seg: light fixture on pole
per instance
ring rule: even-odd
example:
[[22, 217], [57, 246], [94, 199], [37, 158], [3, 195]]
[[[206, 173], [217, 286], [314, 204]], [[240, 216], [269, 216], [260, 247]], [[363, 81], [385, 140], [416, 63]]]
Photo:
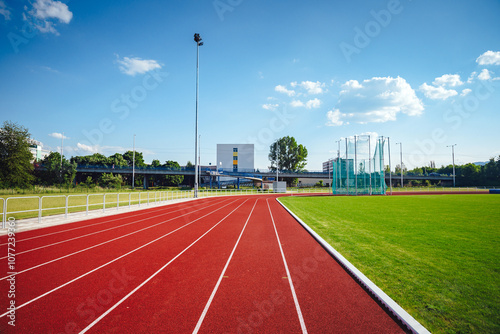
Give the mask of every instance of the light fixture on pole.
[[400, 142], [401, 143], [396, 143], [396, 145], [400, 145], [400, 159], [401, 163], [400, 167], [401, 177], [401, 188], [402, 188], [404, 183], [403, 174], [403, 168], [402, 151], [402, 143]]
[[452, 155], [453, 171], [453, 187], [455, 187], [455, 170], [454, 153], [454, 147], [458, 144], [452, 144], [454, 145], [449, 145], [446, 147], [451, 147], [452, 149]]
[[194, 40], [197, 44], [197, 50], [196, 73], [196, 109], [195, 132], [195, 167], [194, 190], [194, 198], [198, 198], [198, 161], [197, 156], [198, 152], [198, 102], [199, 80], [199, 46], [203, 45], [202, 39], [198, 33], [194, 33]]

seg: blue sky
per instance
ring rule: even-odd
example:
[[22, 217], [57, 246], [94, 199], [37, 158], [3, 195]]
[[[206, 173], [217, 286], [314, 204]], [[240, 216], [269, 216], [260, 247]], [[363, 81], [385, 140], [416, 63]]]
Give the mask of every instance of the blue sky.
[[399, 157], [398, 141], [403, 143], [403, 160], [408, 167], [428, 165], [432, 159], [438, 166], [451, 163], [451, 150], [447, 145], [456, 144], [456, 163], [483, 161], [500, 154], [498, 131], [500, 120], [500, 3], [496, 0], [479, 1], [294, 1], [244, 0], [106, 1], [0, 0], [0, 111], [2, 121], [11, 120], [23, 125], [48, 149], [59, 150], [63, 131], [65, 156], [99, 153], [109, 155], [131, 149], [136, 133], [136, 149], [144, 153], [146, 162], [176, 160], [182, 165], [194, 159], [194, 137], [196, 54], [195, 32], [201, 34], [204, 44], [200, 49], [200, 88], [199, 125], [202, 164], [216, 163], [216, 143], [254, 143], [256, 167], [267, 168], [269, 145], [278, 137], [292, 135], [309, 150], [307, 169], [320, 170], [322, 162], [337, 155], [335, 141], [348, 136], [372, 133], [391, 138], [391, 151]]

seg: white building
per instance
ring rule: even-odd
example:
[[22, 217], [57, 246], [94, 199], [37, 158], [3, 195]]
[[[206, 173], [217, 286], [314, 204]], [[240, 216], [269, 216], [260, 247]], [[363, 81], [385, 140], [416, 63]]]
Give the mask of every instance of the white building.
[[31, 140], [30, 148], [29, 149], [33, 156], [33, 160], [31, 161], [38, 162], [42, 160], [52, 152], [48, 150], [43, 149], [43, 144], [40, 142], [35, 140]]
[[222, 169], [226, 171], [254, 172], [254, 144], [217, 144], [217, 160], [216, 160], [218, 169]]

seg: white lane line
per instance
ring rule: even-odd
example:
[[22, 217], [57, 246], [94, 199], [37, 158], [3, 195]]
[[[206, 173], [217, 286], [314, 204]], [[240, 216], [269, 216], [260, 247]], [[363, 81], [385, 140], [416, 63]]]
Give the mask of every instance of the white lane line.
[[281, 243], [276, 227], [275, 223], [270, 206], [269, 205], [268, 199], [266, 199], [266, 200], [271, 217], [275, 232], [278, 243], [284, 264], [286, 271], [293, 298], [297, 312], [302, 331], [302, 333], [306, 334], [307, 332], [306, 326], [305, 323], [296, 294], [294, 286], [292, 281], [290, 272], [287, 263], [281, 244]]
[[128, 294], [110, 308], [79, 333], [84, 334], [85, 333], [102, 319], [127, 299], [138, 290], [146, 284], [157, 275], [164, 269], [179, 257], [200, 240], [221, 223], [234, 212], [242, 206], [249, 199], [247, 199], [217, 223], [187, 247], [173, 258], [167, 263], [147, 279], [144, 281]]
[[[238, 200], [233, 201], [211, 212], [188, 223], [166, 234], [143, 245], [108, 262], [69, 281], [41, 295], [27, 302], [16, 307], [17, 310], [32, 303], [76, 281], [84, 277], [89, 275], [94, 272], [107, 266], [145, 247], [178, 231], [191, 224], [212, 214], [233, 203]], [[0, 318], [6, 316], [9, 312], [0, 315]]]
[[[147, 227], [127, 234], [121, 236], [86, 248], [60, 257], [46, 262], [29, 268], [18, 272], [14, 275], [18, 275], [20, 274], [46, 265], [63, 259], [83, 252], [103, 245], [120, 239], [140, 232], [157, 226], [190, 214], [194, 212], [200, 211], [211, 206], [208, 206], [203, 208], [186, 213], [161, 222]], [[8, 278], [13, 275], [9, 275], [4, 277], [0, 278], [0, 281]], [[218, 203], [211, 205], [212, 206]]]
[[[43, 237], [57, 234], [80, 229], [108, 223], [122, 219], [124, 217], [115, 218], [92, 224], [88, 224], [83, 226], [72, 228], [67, 229], [59, 231], [36, 236], [28, 238], [20, 239], [15, 242], [18, 243]], [[143, 215], [149, 214], [152, 212], [150, 211], [127, 216], [126, 218], [131, 218]], [[155, 211], [159, 211], [163, 210], [167, 211], [168, 208], [172, 208], [171, 204], [170, 206], [164, 206], [166, 207], [154, 208], [159, 210], [153, 210]], [[177, 210], [166, 212], [162, 214], [168, 214], [184, 210], [186, 208], [182, 208]], [[6, 245], [9, 243], [0, 243], [0, 247]], [[146, 209], [141, 209], [141, 211], [148, 210]], [[96, 218], [91, 218], [94, 219], [102, 218], [98, 217]], [[127, 213], [119, 213], [122, 215]], [[108, 218], [110, 217], [101, 217], [103, 218]], [[185, 204], [183, 203], [177, 203], [180, 204]], [[16, 238], [17, 239], [17, 235]]]
[[224, 267], [220, 276], [204, 309], [198, 321], [193, 333], [198, 333], [201, 326], [211, 304], [219, 287], [231, 260], [235, 251], [244, 232], [251, 216], [258, 201], [256, 200], [241, 232], [231, 253]]
[[[17, 251], [16, 256], [34, 251], [36, 250], [43, 249], [71, 241], [83, 238], [89, 236], [102, 233], [105, 232], [123, 227], [144, 221], [146, 221], [152, 218], [155, 218], [160, 217], [166, 215], [164, 214], [160, 214], [154, 216], [148, 217], [120, 225], [97, 231], [79, 236], [57, 242], [34, 248], [24, 251], [18, 252]], [[5, 257], [0, 257], [0, 260], [5, 259], [9, 256], [3, 256]], [[177, 211], [181, 211], [183, 210], [179, 210]], [[203, 207], [206, 208], [207, 206]]]

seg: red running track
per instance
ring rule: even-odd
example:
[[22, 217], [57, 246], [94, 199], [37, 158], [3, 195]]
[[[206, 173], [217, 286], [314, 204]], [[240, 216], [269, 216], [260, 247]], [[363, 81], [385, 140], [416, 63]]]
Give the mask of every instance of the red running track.
[[[20, 233], [16, 235], [15, 281], [7, 275], [7, 236], [0, 237], [0, 294], [1, 298], [0, 333], [333, 333], [400, 333], [405, 332], [276, 201], [276, 196], [241, 196], [204, 199]], [[13, 299], [16, 305], [14, 328], [7, 306]], [[7, 297], [13, 281], [16, 298]]]

